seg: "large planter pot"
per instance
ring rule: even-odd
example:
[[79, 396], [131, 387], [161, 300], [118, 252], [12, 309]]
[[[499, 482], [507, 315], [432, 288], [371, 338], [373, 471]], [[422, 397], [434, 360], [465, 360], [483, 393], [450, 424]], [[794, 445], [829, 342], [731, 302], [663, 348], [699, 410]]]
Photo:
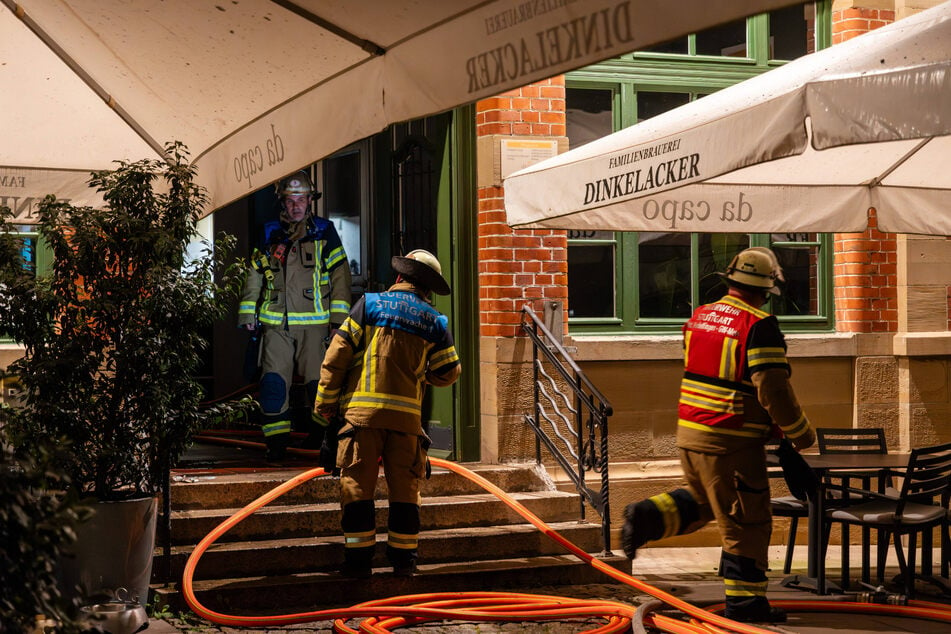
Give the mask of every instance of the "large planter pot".
[[143, 605], [147, 604], [156, 530], [156, 520], [159, 508], [157, 496], [121, 501], [95, 502], [94, 507], [95, 515], [77, 528], [77, 540], [71, 552], [74, 556], [64, 558], [61, 567], [62, 589], [67, 596], [77, 597], [76, 586], [80, 587], [79, 596], [92, 603], [115, 598], [118, 589], [125, 588], [128, 598]]

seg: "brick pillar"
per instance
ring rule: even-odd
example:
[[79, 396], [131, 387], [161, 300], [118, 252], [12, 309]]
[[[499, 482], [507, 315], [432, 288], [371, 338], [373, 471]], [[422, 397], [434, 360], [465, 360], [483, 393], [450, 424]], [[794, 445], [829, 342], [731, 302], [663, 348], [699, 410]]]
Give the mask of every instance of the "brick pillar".
[[833, 4], [832, 21], [832, 44], [838, 44], [862, 34], [894, 22], [896, 17], [894, 8], [870, 8], [858, 6], [851, 2], [837, 2]]
[[564, 77], [559, 77], [529, 85], [477, 103], [479, 264], [480, 348], [482, 395], [482, 461], [494, 462], [534, 457], [534, 437], [522, 420], [523, 413], [531, 411], [530, 352], [524, 337], [520, 337], [521, 308], [528, 303], [541, 316], [548, 302], [562, 302], [562, 314], [567, 314], [567, 233], [563, 230], [513, 230], [506, 223], [501, 168], [501, 138], [516, 138], [556, 140], [559, 151], [567, 150]]
[[565, 146], [565, 98], [564, 77], [560, 77], [534, 84], [477, 103], [477, 135], [480, 141], [480, 170], [489, 160], [481, 154], [491, 152], [492, 176], [479, 175], [479, 267], [481, 336], [511, 337], [517, 335], [521, 307], [529, 303], [536, 312], [542, 312], [544, 300], [567, 301], [567, 245], [566, 232], [562, 230], [512, 230], [506, 223], [504, 197], [497, 157], [498, 139], [502, 137], [528, 137], [559, 138]]
[[897, 289], [897, 248], [895, 235], [879, 232], [874, 212], [870, 215], [869, 228], [863, 233], [835, 234], [834, 239], [835, 316], [837, 330], [841, 332], [869, 333], [874, 332], [893, 332], [897, 330], [898, 318]]
[[[895, 332], [898, 322], [897, 290], [897, 249], [895, 236], [878, 231], [874, 212], [872, 212], [867, 230], [859, 234], [835, 234], [834, 241], [835, 312], [837, 331], [858, 333]], [[855, 5], [862, 3], [837, 1], [833, 4], [832, 19], [832, 42], [837, 44], [895, 21], [895, 8], [869, 8]]]

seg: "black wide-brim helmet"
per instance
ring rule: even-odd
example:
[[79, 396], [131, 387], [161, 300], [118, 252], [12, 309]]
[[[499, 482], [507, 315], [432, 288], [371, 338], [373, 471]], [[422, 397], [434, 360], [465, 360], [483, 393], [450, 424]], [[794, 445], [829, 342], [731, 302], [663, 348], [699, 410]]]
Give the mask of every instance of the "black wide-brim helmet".
[[434, 255], [424, 249], [417, 249], [404, 256], [393, 256], [391, 260], [391, 266], [399, 274], [440, 295], [448, 295], [451, 291], [449, 284], [442, 275], [440, 263]]

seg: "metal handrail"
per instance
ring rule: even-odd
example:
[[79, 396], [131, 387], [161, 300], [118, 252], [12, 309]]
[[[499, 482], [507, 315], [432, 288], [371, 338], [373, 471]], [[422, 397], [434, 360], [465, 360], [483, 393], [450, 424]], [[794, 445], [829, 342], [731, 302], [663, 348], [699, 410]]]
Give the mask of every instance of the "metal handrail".
[[[601, 556], [610, 556], [610, 517], [608, 463], [608, 417], [613, 414], [613, 407], [584, 373], [570, 355], [539, 318], [529, 305], [522, 308], [523, 318], [520, 326], [533, 344], [533, 410], [523, 418], [534, 432], [536, 439], [536, 461], [541, 464], [541, 445], [545, 446], [573, 483], [580, 496], [580, 515], [583, 520], [586, 514], [586, 502], [596, 510], [601, 518], [603, 551]], [[588, 487], [585, 475], [589, 471], [600, 473], [601, 486], [598, 492]]]

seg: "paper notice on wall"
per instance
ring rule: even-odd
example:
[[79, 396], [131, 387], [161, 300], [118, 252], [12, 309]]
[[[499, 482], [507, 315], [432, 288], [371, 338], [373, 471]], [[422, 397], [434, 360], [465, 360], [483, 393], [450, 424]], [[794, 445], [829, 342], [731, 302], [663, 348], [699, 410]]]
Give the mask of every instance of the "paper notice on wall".
[[517, 171], [558, 154], [558, 145], [557, 140], [551, 139], [501, 139], [501, 175], [503, 179]]

